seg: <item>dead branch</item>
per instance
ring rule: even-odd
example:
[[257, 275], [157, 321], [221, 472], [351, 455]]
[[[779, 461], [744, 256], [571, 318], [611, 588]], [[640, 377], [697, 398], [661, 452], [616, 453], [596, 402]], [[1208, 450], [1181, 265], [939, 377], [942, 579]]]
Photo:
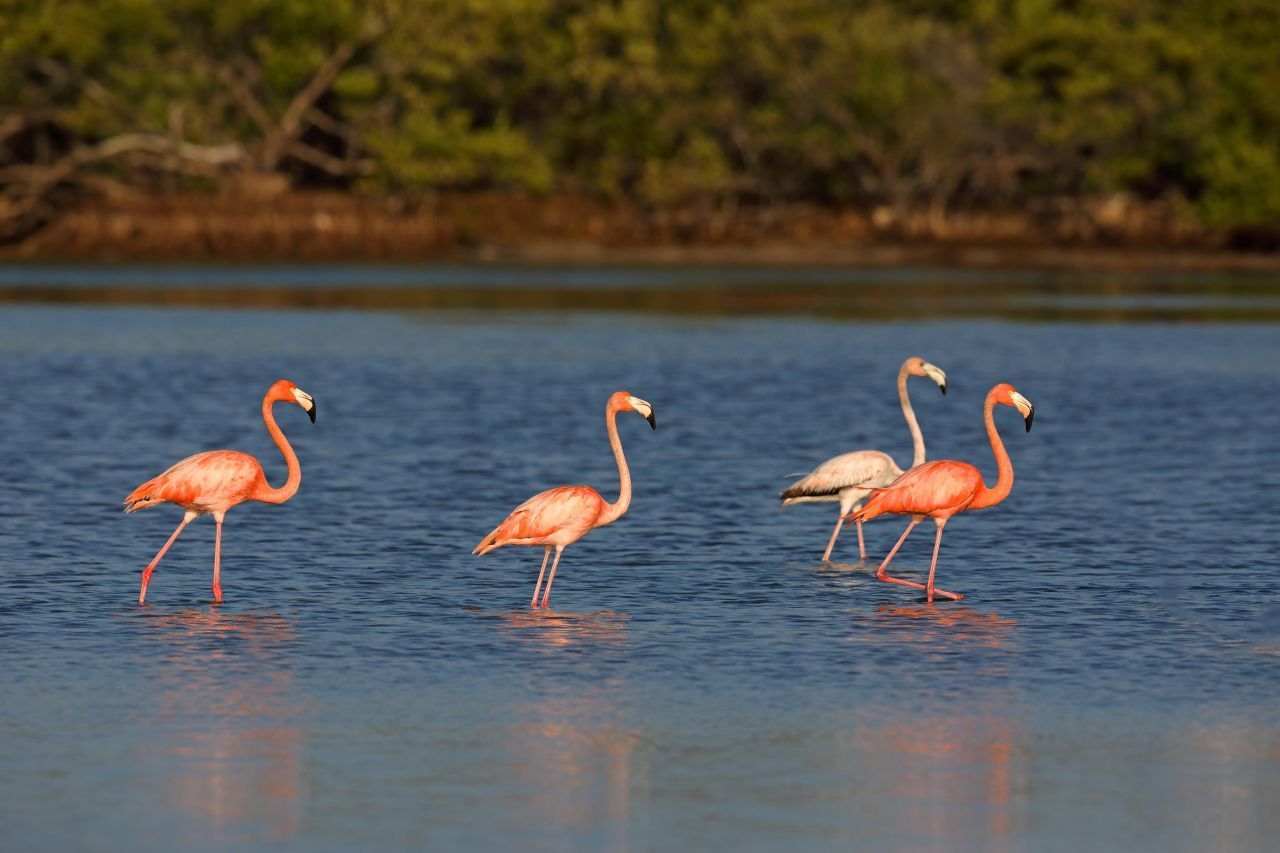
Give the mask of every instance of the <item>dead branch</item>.
[[350, 125], [329, 115], [321, 110], [313, 107], [306, 114], [304, 118], [311, 125], [339, 139], [350, 140], [355, 134], [355, 129]]
[[278, 123], [268, 135], [264, 146], [262, 160], [264, 168], [270, 170], [275, 168], [284, 154], [289, 149], [301, 130], [304, 116], [327, 91], [348, 61], [355, 55], [359, 45], [348, 41], [340, 44], [320, 66], [306, 85], [293, 98]]
[[372, 174], [374, 170], [373, 162], [366, 160], [350, 161], [331, 156], [294, 139], [286, 149], [286, 154], [336, 177], [356, 177]]
[[48, 200], [55, 189], [69, 184], [100, 190], [104, 187], [98, 175], [93, 175], [90, 168], [110, 161], [131, 160], [159, 171], [180, 174], [213, 174], [244, 162], [245, 153], [241, 146], [234, 144], [206, 146], [174, 140], [169, 137], [149, 134], [122, 134], [93, 145], [79, 146], [52, 164], [14, 164], [0, 169], [0, 240], [21, 236], [38, 226], [51, 208]]

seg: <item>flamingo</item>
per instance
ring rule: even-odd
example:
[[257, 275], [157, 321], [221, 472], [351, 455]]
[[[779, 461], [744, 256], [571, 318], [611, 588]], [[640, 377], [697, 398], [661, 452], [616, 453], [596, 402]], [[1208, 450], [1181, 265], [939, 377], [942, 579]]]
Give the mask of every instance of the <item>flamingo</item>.
[[[876, 579], [925, 590], [928, 602], [932, 603], [935, 594], [958, 602], [964, 595], [934, 588], [934, 578], [943, 530], [948, 520], [957, 513], [990, 507], [1002, 502], [1010, 494], [1014, 478], [1012, 464], [995, 426], [993, 413], [996, 403], [1016, 408], [1024, 419], [1027, 432], [1032, 428], [1034, 405], [1008, 384], [998, 384], [987, 393], [984, 405], [984, 422], [997, 463], [998, 479], [993, 489], [987, 487], [979, 470], [971, 464], [953, 460], [939, 460], [925, 463], [905, 473], [888, 487], [875, 489], [872, 498], [850, 517], [859, 523], [888, 513], [912, 515], [912, 519], [904, 532], [877, 570]], [[887, 575], [886, 568], [911, 531], [927, 515], [936, 523], [936, 537], [927, 584], [923, 585]]]
[[[834, 546], [847, 516], [858, 509], [873, 487], [887, 486], [904, 473], [889, 454], [873, 450], [862, 450], [843, 454], [829, 459], [780, 494], [782, 507], [805, 502], [840, 502], [840, 513], [822, 558], [823, 562], [828, 562]], [[907, 376], [927, 376], [938, 384], [943, 394], [947, 391], [946, 374], [939, 368], [916, 356], [904, 360], [898, 375], [897, 386], [902, 409], [913, 440], [914, 449], [912, 467], [917, 467], [925, 461], [925, 447], [923, 437], [908, 396]], [[865, 561], [867, 556], [861, 520], [857, 524], [860, 560]]]
[[[471, 553], [481, 556], [506, 545], [545, 546], [544, 558], [530, 605], [534, 608], [547, 606], [552, 583], [563, 549], [584, 537], [590, 530], [613, 523], [627, 511], [631, 498], [631, 479], [616, 425], [617, 412], [636, 411], [657, 429], [652, 404], [620, 390], [611, 395], [606, 406], [607, 431], [620, 475], [620, 495], [615, 503], [607, 503], [596, 489], [584, 486], [563, 486], [541, 492], [520, 505], [495, 529], [482, 540]], [[538, 600], [547, 563], [554, 547], [555, 555], [540, 606]]]
[[283, 379], [274, 383], [267, 391], [262, 403], [262, 415], [269, 433], [286, 458], [288, 474], [285, 484], [276, 490], [267, 483], [261, 464], [252, 456], [238, 451], [220, 450], [203, 452], [182, 460], [158, 476], [142, 484], [124, 499], [125, 512], [129, 513], [168, 502], [182, 506], [186, 511], [181, 523], [142, 573], [139, 604], [144, 603], [148, 585], [154, 569], [188, 523], [205, 514], [212, 514], [216, 524], [215, 553], [212, 588], [215, 602], [221, 604], [220, 569], [220, 549], [224, 516], [229, 509], [249, 499], [278, 505], [295, 496], [300, 484], [301, 474], [298, 459], [273, 416], [272, 405], [277, 402], [296, 402], [306, 411], [312, 423], [316, 421], [316, 405], [314, 399], [291, 382]]

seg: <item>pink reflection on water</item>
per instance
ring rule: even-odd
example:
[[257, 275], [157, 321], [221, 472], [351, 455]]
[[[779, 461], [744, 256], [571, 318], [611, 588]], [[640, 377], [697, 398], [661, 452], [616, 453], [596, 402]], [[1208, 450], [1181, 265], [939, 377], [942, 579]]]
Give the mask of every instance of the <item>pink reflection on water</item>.
[[943, 604], [885, 605], [878, 606], [871, 617], [872, 624], [887, 640], [954, 647], [1006, 648], [1013, 638], [1017, 627], [1016, 620], [991, 613], [984, 613], [966, 605]]
[[558, 612], [548, 609], [522, 610], [497, 613], [502, 629], [523, 642], [549, 649], [561, 648], [581, 644], [627, 644], [626, 626], [630, 618], [627, 614], [608, 611], [585, 613]]
[[521, 757], [511, 770], [525, 795], [512, 804], [511, 817], [518, 826], [536, 827], [562, 836], [565, 842], [597, 832], [605, 849], [627, 849], [628, 829], [633, 817], [633, 786], [642, 785], [645, 770], [634, 757], [643, 736], [625, 725], [607, 687], [570, 696], [554, 697], [528, 704], [520, 709], [521, 722], [508, 729], [513, 754]]
[[938, 713], [861, 724], [852, 732], [851, 744], [874, 779], [883, 798], [877, 822], [890, 826], [890, 836], [917, 839], [924, 836], [945, 847], [945, 841], [956, 826], [963, 825], [965, 839], [981, 838], [983, 850], [1009, 850], [1013, 830], [1025, 824], [1025, 800], [1013, 792], [1029, 774], [1029, 760], [1017, 747], [1018, 725], [1008, 717]]
[[[866, 776], [877, 780], [877, 822], [882, 833], [944, 850], [956, 827], [964, 825], [964, 839], [981, 838], [981, 849], [999, 851], [1019, 846], [1012, 840], [1027, 827], [1025, 785], [1031, 771], [1030, 754], [1018, 744], [1020, 728], [1015, 697], [1005, 690], [992, 690], [955, 708], [943, 697], [928, 711], [899, 711], [882, 718], [860, 714], [847, 740]], [[974, 650], [1008, 649], [1016, 642], [1017, 620], [976, 610], [968, 605], [882, 605], [871, 614], [872, 624], [885, 643], [895, 643], [929, 652], [919, 661], [921, 666], [939, 665], [934, 653], [963, 655]], [[975, 675], [993, 676], [1002, 665], [987, 655], [967, 657], [965, 665], [991, 670], [975, 669]]]
[[301, 730], [293, 720], [303, 708], [293, 695], [293, 676], [286, 667], [297, 633], [291, 621], [272, 614], [231, 614], [211, 608], [148, 616], [145, 666], [154, 669], [157, 688], [149, 715], [138, 723], [154, 731], [155, 738], [139, 748], [138, 763], [161, 764], [159, 772], [148, 775], [159, 783], [150, 805], [182, 813], [192, 835], [207, 843], [282, 841], [295, 838], [299, 832], [302, 779], [300, 756]]

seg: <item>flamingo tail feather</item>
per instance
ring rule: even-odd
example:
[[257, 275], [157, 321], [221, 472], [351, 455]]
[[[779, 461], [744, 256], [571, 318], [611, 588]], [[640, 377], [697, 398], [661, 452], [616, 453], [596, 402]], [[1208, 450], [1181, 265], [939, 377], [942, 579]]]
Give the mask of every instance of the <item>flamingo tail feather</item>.
[[139, 486], [124, 499], [124, 512], [130, 513], [166, 502], [166, 499], [158, 494], [164, 485], [163, 479], [156, 478]]

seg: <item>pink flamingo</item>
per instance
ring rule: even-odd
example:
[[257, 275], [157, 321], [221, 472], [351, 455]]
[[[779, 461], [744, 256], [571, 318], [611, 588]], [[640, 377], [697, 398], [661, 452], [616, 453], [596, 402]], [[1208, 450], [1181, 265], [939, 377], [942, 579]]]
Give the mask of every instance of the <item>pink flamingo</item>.
[[[978, 469], [971, 464], [952, 460], [939, 460], [925, 463], [905, 473], [887, 488], [878, 488], [864, 507], [850, 516], [857, 521], [865, 521], [883, 514], [907, 514], [913, 516], [909, 525], [877, 570], [876, 579], [925, 590], [930, 604], [935, 594], [954, 600], [961, 600], [963, 595], [934, 588], [934, 578], [943, 529], [949, 519], [959, 512], [990, 507], [1000, 503], [1010, 494], [1014, 478], [1012, 464], [995, 426], [993, 412], [996, 403], [1016, 408], [1024, 418], [1027, 432], [1031, 429], [1034, 412], [1033, 404], [1008, 384], [998, 384], [987, 393], [984, 406], [985, 425], [998, 467], [998, 479], [994, 488], [987, 488]], [[928, 515], [935, 521], [937, 532], [927, 584], [923, 585], [887, 575], [886, 568], [911, 530]]]
[[288, 469], [288, 478], [279, 490], [269, 486], [260, 463], [254, 457], [241, 452], [225, 450], [203, 452], [186, 458], [134, 490], [124, 500], [126, 513], [169, 502], [187, 510], [181, 523], [142, 573], [139, 603], [144, 603], [149, 581], [156, 566], [188, 523], [203, 514], [212, 514], [216, 523], [215, 554], [212, 589], [215, 602], [222, 603], [222, 594], [219, 579], [222, 526], [225, 512], [248, 499], [279, 505], [295, 495], [300, 485], [301, 475], [298, 459], [275, 420], [271, 410], [274, 402], [297, 402], [315, 423], [316, 405], [314, 399], [288, 380], [278, 380], [268, 390], [262, 402], [262, 415], [269, 433], [284, 455]]
[[[840, 513], [822, 558], [824, 562], [829, 561], [834, 546], [847, 516], [861, 507], [864, 500], [874, 487], [888, 486], [904, 473], [891, 456], [881, 451], [863, 450], [843, 454], [826, 461], [780, 494], [782, 507], [805, 502], [840, 502]], [[927, 376], [938, 384], [944, 396], [947, 390], [946, 375], [942, 370], [918, 357], [911, 357], [904, 361], [898, 374], [897, 385], [902, 409], [912, 437], [914, 450], [912, 468], [925, 462], [925, 446], [922, 434], [908, 397], [907, 376]], [[865, 561], [867, 555], [863, 537], [862, 522], [857, 521], [860, 560]]]
[[607, 431], [620, 475], [620, 495], [616, 502], [608, 504], [595, 489], [584, 486], [564, 486], [541, 492], [520, 505], [494, 530], [483, 539], [471, 553], [481, 555], [506, 545], [545, 546], [544, 557], [530, 607], [539, 608], [538, 598], [549, 556], [554, 547], [555, 555], [540, 606], [546, 607], [558, 562], [565, 547], [579, 540], [591, 530], [612, 523], [627, 511], [631, 498], [631, 479], [616, 426], [616, 413], [632, 411], [638, 412], [656, 429], [652, 404], [619, 390], [609, 398], [606, 408]]

